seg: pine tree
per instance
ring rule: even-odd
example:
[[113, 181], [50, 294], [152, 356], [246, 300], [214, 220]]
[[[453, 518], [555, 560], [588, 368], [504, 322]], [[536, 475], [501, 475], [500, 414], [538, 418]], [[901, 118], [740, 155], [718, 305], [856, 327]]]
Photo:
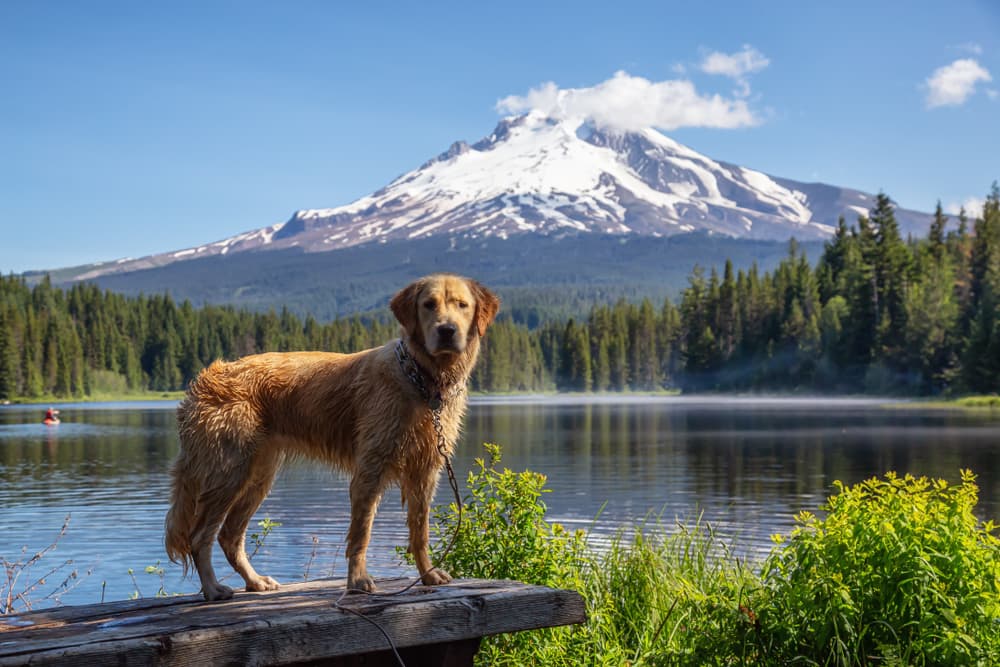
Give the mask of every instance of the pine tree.
[[971, 262], [972, 281], [968, 338], [962, 356], [962, 380], [968, 389], [978, 392], [994, 392], [1000, 389], [1000, 189], [995, 182], [985, 203], [982, 217], [976, 220]]
[[819, 292], [822, 303], [826, 303], [832, 297], [843, 294], [845, 290], [845, 281], [846, 255], [848, 251], [848, 246], [852, 241], [851, 232], [843, 216], [840, 216], [833, 238], [824, 243], [824, 251], [817, 268], [817, 279]]
[[973, 315], [972, 300], [972, 256], [973, 240], [969, 233], [967, 216], [963, 206], [957, 217], [958, 223], [956, 231], [947, 233], [946, 241], [955, 275], [954, 292], [960, 315], [956, 335], [958, 339], [964, 341], [968, 334], [971, 319]]
[[651, 302], [644, 298], [638, 310], [634, 312], [634, 324], [631, 328], [633, 336], [630, 342], [633, 353], [633, 387], [650, 390], [658, 388], [660, 379], [659, 372], [659, 361], [657, 357], [656, 336], [656, 318]]
[[675, 376], [680, 362], [677, 347], [677, 341], [681, 327], [679, 311], [670, 300], [665, 299], [657, 323], [656, 343], [657, 347], [657, 356], [660, 362], [660, 369], [659, 373], [661, 384], [667, 386], [675, 385]]
[[846, 297], [850, 310], [849, 327], [847, 332], [849, 352], [846, 371], [859, 378], [874, 356], [879, 317], [879, 298], [878, 279], [875, 267], [875, 236], [866, 217], [862, 216], [858, 220], [858, 228], [856, 233], [852, 234], [852, 241], [845, 256], [845, 279]]
[[870, 218], [875, 237], [875, 270], [878, 294], [877, 324], [876, 328], [877, 336], [876, 349], [885, 361], [899, 368], [904, 366], [905, 352], [900, 344], [907, 325], [905, 303], [910, 261], [909, 253], [901, 238], [891, 201], [884, 193], [878, 193]]
[[1000, 262], [1000, 216], [997, 211], [1000, 206], [1000, 186], [995, 182], [985, 203], [982, 216], [975, 220], [970, 262], [971, 280], [971, 308], [978, 309], [981, 300], [986, 292], [991, 289], [993, 280], [1000, 268], [996, 267]]
[[734, 277], [732, 261], [726, 259], [723, 280], [719, 290], [719, 303], [717, 319], [715, 323], [715, 328], [718, 333], [720, 352], [720, 361], [724, 363], [730, 360], [736, 352], [739, 332], [739, 314], [736, 302], [736, 282]]
[[16, 348], [17, 342], [14, 337], [14, 325], [12, 313], [0, 307], [0, 399], [11, 399], [17, 394], [18, 361]]
[[632, 373], [629, 363], [629, 353], [628, 346], [629, 336], [628, 315], [629, 305], [624, 300], [620, 300], [610, 311], [610, 324], [609, 351], [611, 383], [612, 388], [617, 391], [626, 391], [629, 387], [629, 379]]
[[42, 342], [40, 336], [39, 326], [33, 308], [28, 308], [25, 320], [25, 330], [23, 342], [22, 368], [24, 379], [23, 393], [26, 397], [33, 398], [41, 396], [45, 391], [43, 378], [41, 370], [42, 366]]
[[[681, 305], [681, 319], [683, 332], [684, 350], [685, 385], [694, 388], [714, 386], [718, 355], [717, 339], [711, 327], [711, 314], [714, 310], [713, 296], [710, 284], [706, 283], [703, 272], [700, 267], [695, 267], [689, 279], [689, 286], [683, 293]], [[717, 299], [718, 287], [715, 291]]]
[[594, 367], [594, 390], [601, 392], [608, 391], [611, 387], [611, 367], [608, 336], [598, 338]]
[[627, 359], [627, 345], [626, 334], [620, 331], [616, 331], [610, 336], [608, 347], [609, 348], [611, 387], [617, 391], [624, 391], [628, 389], [628, 379], [629, 369]]
[[56, 389], [60, 383], [60, 363], [58, 329], [54, 317], [49, 316], [43, 349], [44, 353], [43, 370], [43, 391], [47, 393], [56, 393]]
[[742, 281], [738, 280], [739, 323], [741, 328], [739, 337], [740, 345], [739, 359], [745, 364], [761, 355], [766, 342], [766, 332], [767, 306], [762, 283], [756, 263], [754, 263]]
[[953, 368], [956, 361], [955, 337], [959, 316], [959, 311], [954, 292], [954, 272], [947, 254], [942, 254], [936, 260], [930, 248], [930, 260], [921, 279], [911, 286], [906, 301], [908, 327], [904, 334], [905, 346], [908, 356], [907, 368], [919, 369], [922, 386], [919, 388], [925, 393], [939, 393], [943, 390], [954, 372]]
[[944, 255], [946, 248], [946, 240], [945, 229], [948, 219], [944, 216], [940, 200], [937, 203], [934, 216], [929, 229], [928, 238], [928, 245], [929, 251], [934, 261], [940, 263]]
[[832, 297], [825, 303], [821, 313], [819, 328], [820, 328], [822, 355], [831, 368], [842, 368], [849, 366], [850, 360], [845, 331], [850, 314], [849, 306], [845, 298], [839, 294]]
[[589, 337], [587, 328], [576, 325], [574, 320], [570, 318], [564, 331], [559, 377], [557, 383], [561, 380], [561, 388], [573, 391], [591, 391], [593, 384], [592, 366]]
[[578, 331], [576, 345], [576, 365], [574, 369], [574, 379], [573, 384], [581, 391], [588, 392], [592, 390], [593, 384], [592, 357], [591, 358], [589, 335], [586, 327], [580, 327]]

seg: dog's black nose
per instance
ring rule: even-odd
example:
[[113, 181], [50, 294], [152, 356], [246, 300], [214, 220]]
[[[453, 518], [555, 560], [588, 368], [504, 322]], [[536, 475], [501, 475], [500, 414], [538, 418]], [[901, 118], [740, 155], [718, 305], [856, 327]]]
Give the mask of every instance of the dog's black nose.
[[453, 339], [457, 331], [457, 326], [453, 324], [441, 324], [437, 328], [438, 337], [443, 341], [449, 341]]

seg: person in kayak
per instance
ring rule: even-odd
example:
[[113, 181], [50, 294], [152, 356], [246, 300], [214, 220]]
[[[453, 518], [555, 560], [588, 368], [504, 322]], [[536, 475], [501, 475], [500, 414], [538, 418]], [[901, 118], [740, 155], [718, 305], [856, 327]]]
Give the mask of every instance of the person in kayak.
[[58, 417], [59, 411], [49, 407], [46, 412], [44, 420], [45, 423], [56, 424], [60, 421]]

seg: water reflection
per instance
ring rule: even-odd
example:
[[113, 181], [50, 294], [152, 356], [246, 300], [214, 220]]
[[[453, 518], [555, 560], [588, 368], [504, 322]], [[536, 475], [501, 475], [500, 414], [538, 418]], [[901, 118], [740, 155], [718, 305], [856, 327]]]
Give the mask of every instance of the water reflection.
[[[737, 535], [746, 552], [767, 549], [769, 534], [788, 530], [796, 511], [815, 508], [829, 492], [834, 478], [850, 484], [888, 470], [957, 479], [959, 468], [970, 468], [979, 475], [982, 516], [997, 517], [1000, 498], [1000, 462], [995, 455], [1000, 433], [1000, 414], [884, 409], [881, 402], [669, 399], [632, 397], [529, 399], [478, 399], [471, 406], [454, 466], [463, 480], [487, 440], [503, 445], [504, 465], [516, 470], [530, 469], [545, 473], [552, 492], [545, 497], [551, 518], [590, 530], [598, 542], [628, 522], [659, 515], [666, 524], [701, 513], [724, 533]], [[102, 582], [107, 581], [107, 599], [122, 599], [134, 591], [126, 569], [134, 568], [143, 594], [153, 594], [160, 581], [140, 572], [147, 565], [166, 561], [162, 546], [162, 525], [168, 494], [167, 469], [178, 448], [172, 403], [60, 406], [64, 423], [54, 429], [40, 424], [43, 408], [0, 407], [0, 555], [12, 559], [24, 544], [34, 551], [48, 543], [71, 512], [71, 527], [53, 557], [72, 558], [80, 571], [95, 570], [66, 601], [79, 604], [100, 600]], [[346, 479], [308, 463], [287, 466], [256, 519], [268, 516], [283, 522], [257, 557], [258, 569], [285, 581], [299, 579], [308, 566], [312, 576], [346, 574], [343, 553], [348, 512]], [[407, 539], [398, 492], [389, 491], [377, 517], [369, 563], [375, 575], [410, 574], [399, 565], [393, 549]], [[179, 580], [179, 568], [169, 566], [167, 590], [193, 592], [195, 583]], [[220, 570], [229, 572], [220, 553], [216, 555]], [[444, 484], [437, 500], [448, 501]]]
[[996, 516], [998, 466], [994, 454], [999, 432], [995, 417], [973, 413], [883, 409], [880, 403], [849, 401], [775, 403], [667, 400], [632, 404], [502, 405], [481, 406], [471, 413], [467, 426], [466, 446], [486, 439], [504, 444], [505, 462], [514, 468], [526, 467], [548, 473], [553, 494], [549, 499], [551, 512], [568, 520], [588, 521], [604, 504], [604, 519], [637, 519], [651, 512], [671, 519], [703, 511], [709, 519], [739, 527], [752, 540], [765, 545], [768, 532], [790, 525], [790, 517], [803, 508], [813, 508], [828, 494], [834, 478], [850, 483], [891, 470], [958, 479], [960, 468], [970, 468], [979, 474], [983, 513]]

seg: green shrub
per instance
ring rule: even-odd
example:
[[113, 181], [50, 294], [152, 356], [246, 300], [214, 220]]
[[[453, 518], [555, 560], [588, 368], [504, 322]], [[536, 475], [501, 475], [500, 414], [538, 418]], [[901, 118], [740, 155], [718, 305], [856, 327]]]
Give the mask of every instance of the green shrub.
[[100, 369], [94, 369], [89, 371], [88, 378], [88, 388], [87, 395], [92, 397], [99, 396], [119, 396], [126, 395], [129, 390], [127, 379], [125, 376], [113, 371]]
[[432, 549], [434, 560], [456, 576], [508, 579], [577, 590], [585, 600], [588, 618], [585, 624], [486, 638], [476, 661], [485, 665], [1000, 665], [1000, 546], [993, 523], [976, 520], [977, 489], [972, 474], [963, 470], [961, 484], [891, 474], [848, 488], [836, 482], [837, 492], [820, 508], [825, 518], [802, 512], [789, 539], [780, 539], [764, 563], [748, 564], [703, 521], [669, 528], [658, 523], [622, 532], [608, 544], [588, 548], [585, 534], [545, 521], [544, 475], [499, 469], [500, 447], [486, 444], [489, 459], [479, 459], [469, 476], [462, 524], [453, 549], [447, 549], [459, 521], [455, 504], [436, 509], [438, 540]]
[[1000, 408], [1000, 396], [992, 395], [985, 395], [981, 396], [972, 396], [961, 398], [957, 400], [958, 405], [963, 407], [984, 408]]
[[463, 500], [463, 514], [458, 536], [451, 550], [445, 553], [458, 524], [458, 508], [453, 504], [436, 508], [434, 529], [439, 539], [431, 549], [433, 561], [455, 576], [495, 579], [516, 579], [527, 583], [557, 587], [572, 587], [579, 583], [580, 563], [586, 552], [585, 534], [581, 531], [569, 533], [561, 525], [545, 521], [546, 507], [541, 499], [546, 481], [545, 475], [530, 471], [516, 473], [508, 469], [498, 469], [501, 459], [500, 446], [485, 443], [489, 460], [476, 458], [475, 469], [469, 473], [467, 483], [468, 496]]
[[756, 640], [752, 613], [744, 603], [761, 588], [754, 573], [733, 557], [708, 526], [699, 522], [670, 536], [660, 526], [650, 538], [639, 528], [628, 540], [623, 532], [603, 550], [588, 549], [583, 531], [570, 532], [545, 520], [545, 476], [531, 471], [517, 473], [500, 468], [500, 447], [486, 444], [488, 459], [476, 459], [476, 469], [469, 474], [459, 537], [449, 552], [450, 538], [459, 521], [455, 504], [437, 508], [435, 515], [438, 540], [432, 548], [433, 560], [455, 576], [518, 580], [532, 584], [575, 589], [584, 597], [589, 621], [580, 627], [547, 629], [486, 638], [476, 661], [484, 665], [523, 665], [728, 664], [754, 653]]
[[773, 638], [776, 658], [826, 665], [904, 664], [911, 665], [949, 665], [1000, 664], [1000, 545], [992, 522], [980, 523], [973, 513], [978, 498], [973, 474], [962, 470], [962, 482], [954, 487], [945, 481], [886, 474], [883, 481], [874, 478], [849, 488], [837, 482], [838, 491], [823, 507], [825, 520], [803, 511], [787, 543], [772, 552], [764, 566], [763, 577], [772, 594], [771, 605], [760, 617], [765, 631]]
[[[501, 459], [500, 446], [485, 443], [488, 459], [476, 458], [474, 471], [469, 472], [460, 525], [457, 505], [453, 503], [435, 509], [435, 530], [439, 539], [431, 548], [432, 561], [454, 576], [493, 579], [510, 579], [538, 585], [575, 589], [580, 589], [587, 555], [585, 536], [581, 531], [569, 533], [561, 525], [545, 521], [546, 508], [541, 498], [546, 480], [544, 475], [529, 471], [516, 473], [508, 469], [498, 469]], [[494, 636], [484, 640], [477, 659], [480, 665], [558, 664], [556, 657], [571, 640], [572, 628], [554, 628], [543, 630]], [[456, 529], [459, 533], [452, 544], [452, 535]]]

